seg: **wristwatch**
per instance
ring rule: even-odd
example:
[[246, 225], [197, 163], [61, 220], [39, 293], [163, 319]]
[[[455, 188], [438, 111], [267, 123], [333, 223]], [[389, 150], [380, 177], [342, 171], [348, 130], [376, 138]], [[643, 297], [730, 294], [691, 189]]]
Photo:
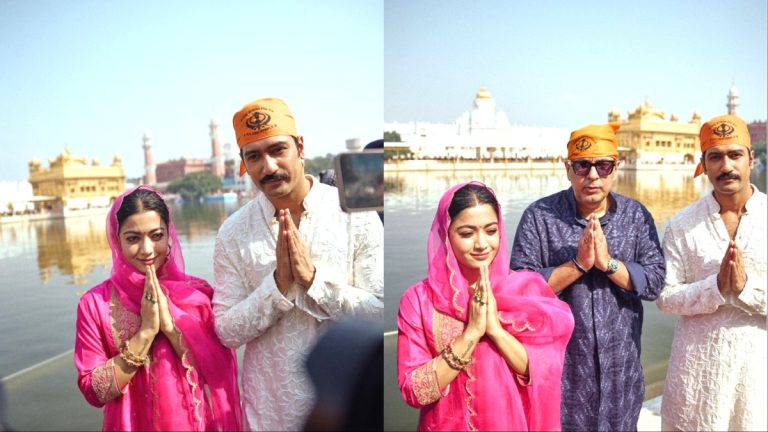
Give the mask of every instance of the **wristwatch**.
[[610, 275], [618, 271], [619, 267], [619, 263], [616, 259], [611, 258], [608, 262], [606, 271], [604, 272], [608, 275]]

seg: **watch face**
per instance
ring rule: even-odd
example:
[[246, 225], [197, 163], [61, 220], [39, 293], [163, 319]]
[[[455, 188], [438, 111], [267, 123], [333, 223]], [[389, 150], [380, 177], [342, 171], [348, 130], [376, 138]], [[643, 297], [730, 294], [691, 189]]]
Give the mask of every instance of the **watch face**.
[[615, 259], [611, 259], [608, 263], [608, 270], [611, 274], [612, 273], [618, 270], [619, 266], [617, 261]]

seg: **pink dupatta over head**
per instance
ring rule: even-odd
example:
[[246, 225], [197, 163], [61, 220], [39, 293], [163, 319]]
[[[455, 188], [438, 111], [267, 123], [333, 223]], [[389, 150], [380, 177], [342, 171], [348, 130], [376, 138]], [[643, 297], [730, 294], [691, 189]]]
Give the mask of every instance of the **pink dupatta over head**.
[[[182, 344], [186, 352], [183, 359], [179, 359], [168, 340], [159, 333], [152, 345], [152, 362], [149, 373], [142, 367], [134, 377], [131, 385], [142, 386], [148, 392], [152, 389], [154, 402], [132, 407], [143, 418], [154, 419], [153, 424], [158, 430], [175, 430], [185, 426], [185, 422], [179, 420], [188, 416], [184, 409], [193, 411], [195, 430], [241, 430], [243, 417], [237, 382], [237, 359], [234, 351], [223, 346], [215, 333], [211, 299], [213, 292], [211, 286], [204, 280], [185, 274], [182, 252], [173, 222], [169, 213], [168, 234], [170, 251], [167, 260], [157, 271], [158, 280], [169, 300], [169, 310], [181, 335]], [[107, 237], [112, 253], [113, 265], [110, 278], [120, 302], [131, 312], [140, 315], [140, 303], [144, 291], [145, 275], [137, 270], [126, 260], [121, 251], [118, 229], [117, 213], [126, 195], [131, 194], [135, 189], [126, 192], [117, 198], [109, 213], [107, 220]], [[153, 189], [141, 185], [138, 189], [145, 189], [156, 193]]]
[[[472, 399], [469, 416], [469, 425], [476, 429], [535, 430], [560, 430], [561, 377], [565, 349], [573, 330], [574, 320], [569, 306], [557, 298], [539, 273], [525, 271], [515, 272], [510, 270], [507, 264], [507, 239], [500, 208], [498, 212], [499, 244], [496, 256], [489, 267], [489, 277], [496, 300], [502, 326], [525, 346], [529, 361], [529, 385], [516, 377], [494, 344], [484, 335], [474, 352], [472, 364], [457, 377], [461, 387], [468, 389]], [[427, 282], [435, 309], [466, 323], [468, 319], [468, 307], [471, 295], [468, 281], [463, 276], [449, 240], [448, 229], [451, 222], [448, 209], [456, 191], [468, 183], [452, 186], [441, 198], [428, 238], [428, 275]], [[481, 183], [472, 182], [484, 187], [494, 192]], [[456, 405], [457, 410], [466, 409]]]

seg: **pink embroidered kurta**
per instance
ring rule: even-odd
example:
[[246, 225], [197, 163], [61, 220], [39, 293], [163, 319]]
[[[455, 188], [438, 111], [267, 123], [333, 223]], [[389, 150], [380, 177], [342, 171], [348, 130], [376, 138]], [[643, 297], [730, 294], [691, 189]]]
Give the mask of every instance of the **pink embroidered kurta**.
[[[519, 323], [520, 332], [516, 335], [526, 348], [529, 360], [529, 376], [527, 380], [515, 373], [487, 338], [482, 338], [473, 356], [486, 355], [489, 359], [479, 371], [477, 362], [470, 363], [446, 388], [439, 389], [434, 363], [443, 349], [464, 331], [465, 323], [436, 310], [431, 301], [428, 282], [424, 281], [408, 289], [401, 299], [398, 321], [398, 373], [400, 390], [406, 403], [420, 410], [419, 430], [560, 430], [560, 381], [565, 346], [569, 337], [553, 336], [550, 340], [559, 347], [553, 350], [553, 346], [527, 343], [521, 334], [529, 332], [533, 335], [535, 326], [528, 322]], [[567, 305], [562, 311], [560, 325], [566, 328], [574, 324]], [[546, 290], [550, 290], [541, 277], [532, 273], [520, 273], [522, 280], [538, 280]]]
[[[104, 408], [103, 430], [207, 430], [205, 419], [211, 417], [202, 389], [198, 382], [199, 378], [186, 357], [181, 361], [168, 360], [178, 358], [170, 342], [161, 334], [156, 337], [149, 355], [149, 365], [139, 369], [127, 386], [120, 390], [116, 380], [112, 358], [118, 355], [120, 345], [131, 337], [140, 328], [141, 317], [127, 310], [113, 293], [110, 282], [106, 281], [88, 292], [82, 298], [78, 307], [76, 364], [79, 374], [78, 384], [86, 399], [91, 405]], [[171, 383], [178, 391], [174, 398], [158, 398], [156, 387], [164, 382]], [[160, 423], [160, 413], [166, 414]]]
[[489, 267], [489, 275], [502, 327], [521, 342], [528, 356], [528, 377], [524, 378], [514, 372], [496, 347], [487, 336], [482, 337], [473, 353], [471, 362], [444, 388], [439, 388], [435, 366], [441, 351], [464, 331], [467, 320], [467, 306], [470, 299], [470, 289], [460, 270], [446, 234], [450, 221], [447, 210], [455, 192], [464, 184], [452, 187], [442, 198], [431, 230], [428, 247], [429, 276], [407, 290], [401, 299], [398, 317], [398, 383], [403, 398], [409, 405], [421, 409], [418, 430], [558, 430], [560, 426], [560, 385], [565, 349], [575, 324], [569, 306], [556, 297], [541, 275], [534, 272], [511, 272], [507, 266], [506, 234], [499, 210], [499, 247], [495, 258]]
[[[107, 218], [107, 237], [112, 253], [113, 265], [110, 278], [91, 289], [80, 300], [77, 313], [74, 359], [78, 374], [78, 386], [90, 405], [104, 408], [103, 430], [239, 430], [244, 426], [237, 382], [237, 365], [234, 351], [223, 346], [215, 334], [213, 313], [211, 307], [212, 287], [203, 280], [184, 273], [184, 261], [172, 219], [168, 224], [169, 249], [167, 258], [157, 271], [158, 280], [168, 299], [168, 307], [180, 339], [182, 355], [177, 354], [169, 340], [161, 333], [157, 334], [148, 351], [149, 362], [140, 367], [123, 388], [118, 387], [114, 364], [120, 346], [137, 332], [141, 326], [140, 305], [146, 278], [123, 257], [119, 243], [117, 213], [129, 191], [117, 198]], [[153, 190], [142, 185], [140, 189]]]

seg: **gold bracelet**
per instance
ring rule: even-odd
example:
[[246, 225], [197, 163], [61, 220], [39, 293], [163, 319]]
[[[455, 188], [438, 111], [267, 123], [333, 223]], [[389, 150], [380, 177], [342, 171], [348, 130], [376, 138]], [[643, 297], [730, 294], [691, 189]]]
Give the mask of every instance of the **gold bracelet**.
[[450, 343], [441, 351], [441, 355], [446, 362], [452, 369], [457, 370], [461, 370], [469, 364], [469, 359], [465, 360], [459, 357], [453, 352], [451, 344]]
[[121, 358], [122, 358], [129, 364], [135, 367], [139, 367], [145, 364], [147, 359], [145, 356], [139, 357], [129, 351], [123, 350], [120, 353]]
[[470, 342], [464, 353], [460, 356], [456, 355], [452, 348], [452, 341], [449, 345], [451, 349], [451, 352], [456, 359], [459, 364], [463, 366], [465, 366], [469, 364], [471, 360], [471, 358], [466, 358], [467, 354], [470, 350], [474, 344], [474, 343], [475, 342], [471, 341]]
[[137, 362], [144, 363], [148, 360], [146, 355], [138, 355], [132, 352], [129, 348], [127, 342], [125, 344], [125, 349], [127, 353], [128, 356], [133, 360]]
[[119, 355], [127, 363], [132, 366], [137, 368], [143, 366], [147, 361], [147, 356], [141, 356], [131, 352], [128, 346], [128, 341], [124, 341], [121, 347]]
[[459, 371], [463, 370], [463, 366], [458, 365], [448, 346], [441, 351], [441, 355], [450, 368]]
[[452, 347], [452, 343], [453, 342], [449, 343], [450, 352], [453, 357], [459, 365], [463, 367], [469, 364], [470, 363], [470, 359], [465, 359], [464, 357], [469, 350], [469, 348], [466, 350], [463, 356], [459, 356], [453, 351]]
[[120, 358], [124, 361], [130, 366], [137, 368], [143, 366], [143, 363], [139, 363], [132, 360], [126, 355], [121, 351], [119, 354]]

